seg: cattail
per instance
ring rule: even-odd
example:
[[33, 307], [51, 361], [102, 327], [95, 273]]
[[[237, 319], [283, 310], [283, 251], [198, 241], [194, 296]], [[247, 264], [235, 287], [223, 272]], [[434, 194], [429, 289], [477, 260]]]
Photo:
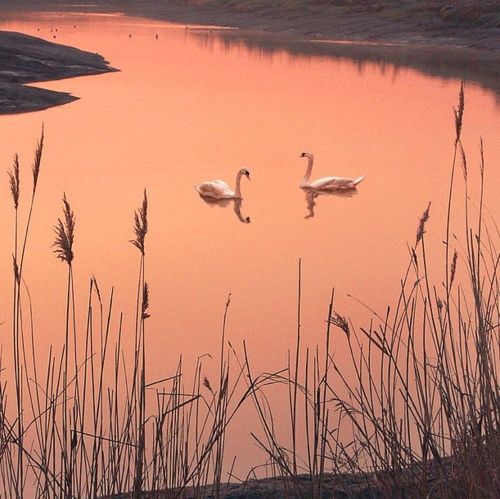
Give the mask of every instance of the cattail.
[[450, 270], [450, 288], [454, 280], [456, 271], [457, 259], [458, 257], [457, 252], [455, 249], [453, 256], [451, 265]]
[[33, 179], [33, 192], [35, 192], [37, 184], [40, 168], [43, 148], [44, 138], [44, 126], [42, 123], [42, 129], [41, 136], [38, 142], [36, 147], [34, 160], [32, 165]]
[[423, 213], [419, 222], [419, 224], [416, 235], [416, 246], [421, 240], [425, 232], [425, 225], [429, 218], [429, 212], [431, 204], [430, 201], [428, 205], [428, 206], [424, 212]]
[[462, 81], [459, 94], [459, 101], [458, 108], [454, 109], [456, 136], [455, 144], [457, 144], [460, 140], [462, 128], [463, 119], [464, 105], [464, 84]]
[[149, 312], [148, 314], [149, 302], [149, 288], [147, 282], [145, 282], [143, 288], [142, 310], [142, 319], [144, 320], [150, 317]]
[[339, 327], [349, 338], [350, 336], [350, 329], [349, 324], [346, 318], [335, 312], [333, 312], [332, 316], [330, 316], [329, 322], [333, 325]]
[[148, 203], [146, 190], [144, 190], [144, 196], [142, 206], [135, 212], [134, 217], [135, 221], [134, 226], [135, 239], [130, 241], [133, 245], [137, 247], [143, 256], [145, 253], [145, 238], [148, 230], [147, 213]]
[[20, 174], [19, 159], [16, 153], [14, 157], [14, 162], [13, 169], [10, 171], [8, 173], [10, 180], [10, 188], [16, 211], [19, 203], [20, 189]]
[[55, 249], [54, 251], [58, 258], [70, 265], [74, 259], [73, 246], [74, 238], [75, 218], [65, 194], [63, 196], [63, 205], [64, 221], [58, 219], [57, 225], [53, 228], [56, 234], [56, 238], [54, 243]]

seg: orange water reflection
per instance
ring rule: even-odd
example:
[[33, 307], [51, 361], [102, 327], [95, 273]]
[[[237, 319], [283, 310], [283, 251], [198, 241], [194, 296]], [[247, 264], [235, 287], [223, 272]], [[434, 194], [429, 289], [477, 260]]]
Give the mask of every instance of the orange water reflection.
[[[361, 75], [356, 65], [342, 60], [293, 56], [280, 52], [263, 59], [239, 46], [229, 47], [214, 37], [209, 47], [183, 27], [116, 16], [39, 16], [0, 23], [0, 29], [16, 30], [53, 40], [51, 28], [58, 27], [56, 41], [103, 54], [121, 72], [42, 84], [47, 88], [72, 92], [82, 98], [74, 103], [36, 113], [0, 117], [0, 161], [7, 170], [16, 151], [24, 167], [23, 188], [28, 185], [28, 169], [42, 121], [45, 125], [46, 145], [24, 275], [32, 294], [37, 337], [41, 349], [63, 341], [65, 270], [52, 253], [53, 225], [60, 214], [62, 193], [66, 191], [77, 217], [75, 272], [77, 299], [83, 305], [89, 278], [94, 273], [106, 295], [116, 285], [116, 310], [124, 311], [125, 330], [133, 328], [138, 255], [129, 241], [132, 237], [133, 212], [146, 186], [150, 201], [150, 232], [148, 236], [146, 272], [151, 291], [149, 329], [151, 379], [173, 372], [179, 354], [192, 359], [206, 352], [215, 353], [219, 346], [220, 325], [227, 294], [232, 293], [228, 334], [234, 346], [247, 339], [256, 369], [277, 369], [286, 365], [286, 350], [293, 345], [295, 330], [297, 260], [303, 258], [303, 332], [306, 343], [321, 341], [331, 286], [336, 287], [336, 309], [360, 325], [370, 318], [366, 309], [346, 295], [353, 295], [381, 312], [398, 292], [400, 276], [408, 258], [405, 241], [413, 241], [421, 212], [433, 200], [428, 236], [436, 241], [433, 260], [440, 256], [454, 133], [452, 111], [460, 83], [428, 78], [407, 69], [392, 75], [368, 64]], [[485, 141], [488, 181], [485, 201], [498, 216], [500, 141], [498, 123], [500, 113], [493, 95], [472, 84], [466, 90], [464, 144], [474, 169], [478, 162], [478, 141], [481, 134]], [[315, 175], [367, 176], [351, 199], [329, 195], [307, 200], [299, 187], [305, 165], [298, 157], [304, 149], [316, 153]], [[252, 170], [252, 183], [244, 188], [244, 206], [207, 206], [193, 189], [193, 184], [211, 178], [233, 179], [234, 171], [244, 166]], [[10, 283], [13, 230], [12, 208], [5, 176], [0, 199], [1, 220], [0, 271], [2, 282]], [[3, 286], [0, 298], [0, 330], [4, 339], [9, 338], [10, 286]], [[76, 313], [84, 319], [84, 305]]]

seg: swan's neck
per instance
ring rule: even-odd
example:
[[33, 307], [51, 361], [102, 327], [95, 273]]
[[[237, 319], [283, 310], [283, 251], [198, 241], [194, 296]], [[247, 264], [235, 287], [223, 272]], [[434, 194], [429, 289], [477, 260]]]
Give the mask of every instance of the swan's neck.
[[302, 184], [303, 185], [308, 183], [311, 175], [313, 163], [314, 158], [312, 154], [311, 155], [307, 157], [308, 161], [308, 163], [306, 171], [303, 179]]
[[237, 198], [241, 198], [241, 185], [240, 187], [241, 181], [242, 173], [239, 172], [237, 175], [235, 185], [235, 195]]
[[244, 223], [248, 223], [246, 218], [242, 215], [241, 210], [242, 199], [240, 198], [236, 199], [234, 199], [234, 211], [239, 220]]

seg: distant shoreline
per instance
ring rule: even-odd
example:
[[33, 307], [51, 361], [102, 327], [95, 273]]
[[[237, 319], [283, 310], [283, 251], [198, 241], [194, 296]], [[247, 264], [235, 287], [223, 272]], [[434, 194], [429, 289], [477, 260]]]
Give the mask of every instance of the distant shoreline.
[[500, 58], [500, 12], [495, 12], [493, 0], [485, 1], [481, 7], [471, 0], [463, 0], [454, 5], [442, 1], [443, 6], [425, 9], [409, 5], [397, 6], [405, 2], [378, 2], [389, 6], [380, 9], [365, 2], [351, 2], [351, 6], [327, 5], [322, 4], [306, 7], [263, 6], [266, 2], [248, 0], [237, 3], [226, 0], [198, 0], [195, 5], [188, 1], [164, 0], [160, 2], [151, 0], [10, 0], [8, 6], [0, 4], [0, 18], [2, 10], [15, 10], [113, 12], [122, 12], [128, 15], [181, 23], [231, 27], [247, 30], [266, 32], [294, 39], [389, 43], [400, 45], [420, 45], [451, 48], [463, 48], [494, 53]]
[[[366, 9], [355, 11], [326, 6], [317, 9], [273, 7], [242, 10], [224, 5], [228, 0], [205, 0], [206, 5], [188, 5], [175, 1], [158, 3], [150, 0], [101, 0], [99, 5], [90, 0], [12, 0], [8, 6], [0, 3], [0, 19], [8, 12], [22, 11], [99, 12], [122, 12], [128, 15], [177, 23], [211, 26], [215, 25], [238, 28], [234, 31], [220, 30], [216, 34], [230, 44], [241, 44], [267, 52], [285, 50], [298, 55], [316, 55], [350, 59], [358, 63], [392, 64], [396, 67], [414, 68], [428, 75], [474, 82], [493, 92], [500, 100], [500, 14], [489, 25], [478, 27], [466, 22], [450, 23], [428, 15], [409, 21], [401, 16], [391, 18], [388, 13], [375, 13]], [[73, 101], [76, 97], [62, 93], [22, 86], [12, 87], [11, 82], [5, 82], [0, 73], [0, 87], [4, 97], [0, 101], [0, 114], [34, 111]], [[87, 67], [82, 66], [75, 74], [61, 74], [57, 68], [51, 78], [32, 76], [31, 82], [106, 72], [111, 70], [100, 55]], [[59, 52], [61, 68], [68, 63], [63, 52]], [[349, 45], [336, 43], [317, 43], [335, 41], [350, 41]], [[0, 70], [4, 70], [2, 60], [0, 52]], [[243, 4], [252, 5], [254, 0], [249, 0]]]

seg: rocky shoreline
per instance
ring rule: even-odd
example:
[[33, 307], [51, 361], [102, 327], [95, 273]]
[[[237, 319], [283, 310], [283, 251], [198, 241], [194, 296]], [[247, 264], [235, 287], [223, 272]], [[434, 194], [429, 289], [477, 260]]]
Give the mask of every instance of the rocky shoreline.
[[42, 110], [57, 105], [68, 103], [79, 98], [68, 93], [26, 86], [25, 84], [68, 78], [79, 76], [100, 74], [116, 70], [110, 66], [101, 55], [83, 51], [75, 48], [46, 41], [39, 38], [13, 32], [0, 32], [0, 114], [10, 114]]

